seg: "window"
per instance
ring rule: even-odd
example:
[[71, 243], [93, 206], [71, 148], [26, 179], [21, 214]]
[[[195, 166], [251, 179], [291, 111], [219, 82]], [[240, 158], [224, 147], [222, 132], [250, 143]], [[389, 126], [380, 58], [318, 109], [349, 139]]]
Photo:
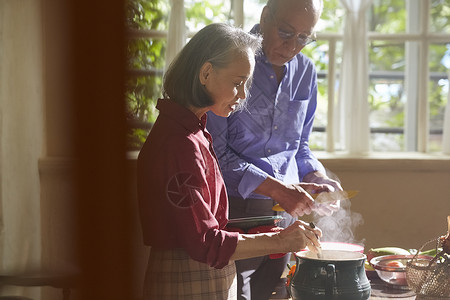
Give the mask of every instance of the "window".
[[369, 13], [370, 44], [369, 48], [370, 78], [369, 95], [372, 151], [422, 151], [437, 152], [442, 151], [443, 123], [448, 91], [448, 80], [443, 60], [449, 53], [447, 48], [450, 42], [448, 22], [450, 1], [420, 1], [376, 0]]
[[[133, 150], [139, 150], [146, 138], [150, 129], [158, 114], [155, 107], [157, 99], [161, 97], [161, 89], [165, 64], [170, 6], [169, 0], [128, 0], [126, 22], [128, 29], [128, 45], [127, 50], [129, 75], [126, 86], [127, 117], [130, 129], [128, 135], [128, 149]], [[186, 23], [188, 37], [207, 24], [214, 22], [227, 22], [231, 19], [232, 10], [230, 5], [224, 5], [222, 0], [210, 0], [206, 2], [189, 0], [185, 0]]]
[[166, 45], [166, 40], [168, 25], [168, 14], [170, 6], [168, 0], [162, 1], [153, 1], [129, 0], [127, 3], [127, 13], [126, 24], [128, 28], [127, 63], [129, 75], [127, 79], [126, 86], [127, 119], [129, 123], [130, 131], [128, 135], [128, 147], [133, 150], [140, 148], [157, 116], [157, 110], [155, 109], [156, 99], [160, 97]]
[[[368, 103], [369, 107], [370, 151], [404, 151], [441, 152], [444, 128], [444, 119], [449, 87], [447, 71], [450, 67], [450, 0], [374, 0], [367, 11], [369, 75]], [[130, 0], [129, 20], [130, 32], [129, 55], [130, 76], [127, 94], [128, 98], [133, 141], [129, 143], [135, 150], [139, 148], [157, 114], [154, 109], [154, 104], [160, 95], [168, 22], [169, 0], [160, 1], [150, 0]], [[326, 0], [322, 17], [318, 25], [317, 42], [304, 48], [303, 52], [314, 60], [317, 66], [319, 81], [319, 103], [310, 144], [313, 150], [346, 151], [345, 146], [337, 142], [330, 147], [329, 127], [337, 120], [328, 108], [336, 102], [339, 94], [340, 70], [342, 59], [345, 10], [340, 0]], [[259, 21], [259, 15], [266, 1], [255, 0], [203, 1], [184, 0], [188, 36], [211, 22], [228, 22], [235, 25], [243, 24], [243, 29], [248, 30]], [[355, 44], [361, 41], [353, 40]]]

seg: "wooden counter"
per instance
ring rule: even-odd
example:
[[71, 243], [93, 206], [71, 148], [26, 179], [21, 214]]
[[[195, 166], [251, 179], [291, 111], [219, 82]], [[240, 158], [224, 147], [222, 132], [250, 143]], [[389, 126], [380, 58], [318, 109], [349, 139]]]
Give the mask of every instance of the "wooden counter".
[[372, 290], [370, 300], [395, 299], [412, 300], [416, 299], [415, 293], [410, 290], [406, 290], [395, 288], [389, 286], [380, 279], [376, 278], [370, 278]]

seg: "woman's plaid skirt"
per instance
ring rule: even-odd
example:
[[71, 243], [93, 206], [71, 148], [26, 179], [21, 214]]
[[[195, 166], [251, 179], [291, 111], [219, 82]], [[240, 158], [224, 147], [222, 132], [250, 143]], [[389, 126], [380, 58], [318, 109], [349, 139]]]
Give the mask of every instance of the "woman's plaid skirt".
[[151, 248], [150, 255], [144, 285], [144, 300], [156, 299], [161, 300], [167, 300], [171, 299], [176, 300], [188, 299], [197, 300], [236, 300], [237, 287], [236, 278], [236, 271], [234, 261], [230, 262], [228, 265], [221, 269], [212, 268], [205, 264], [191, 259], [184, 250], [180, 249], [170, 250], [158, 250]]

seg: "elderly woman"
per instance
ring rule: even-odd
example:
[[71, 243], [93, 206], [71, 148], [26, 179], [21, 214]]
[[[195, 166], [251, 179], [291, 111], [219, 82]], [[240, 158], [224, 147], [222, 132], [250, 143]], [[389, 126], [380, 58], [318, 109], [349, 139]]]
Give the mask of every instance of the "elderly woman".
[[202, 29], [189, 41], [172, 63], [165, 74], [163, 88], [164, 99], [158, 100], [157, 107], [160, 113], [139, 155], [138, 162], [138, 194], [142, 229], [145, 243], [151, 247], [144, 287], [144, 299], [236, 299], [236, 275], [234, 260], [282, 252], [298, 251], [306, 246], [312, 249], [320, 246], [317, 236], [321, 236], [321, 230], [309, 228], [306, 223], [299, 221], [279, 232], [255, 234], [242, 234], [225, 230], [228, 220], [228, 204], [226, 190], [216, 157], [213, 151], [211, 137], [205, 128], [207, 111], [226, 117], [243, 104], [255, 65], [254, 55], [261, 47], [261, 39], [226, 24], [212, 24]]

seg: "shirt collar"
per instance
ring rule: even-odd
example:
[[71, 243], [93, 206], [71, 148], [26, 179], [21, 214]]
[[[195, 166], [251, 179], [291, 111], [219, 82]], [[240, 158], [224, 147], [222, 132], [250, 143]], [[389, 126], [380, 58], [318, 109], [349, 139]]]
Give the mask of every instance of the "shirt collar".
[[170, 99], [158, 99], [156, 108], [160, 111], [161, 114], [166, 115], [184, 127], [188, 130], [194, 133], [200, 129], [204, 131], [205, 129], [207, 117], [205, 113], [200, 120], [197, 117], [192, 111]]

